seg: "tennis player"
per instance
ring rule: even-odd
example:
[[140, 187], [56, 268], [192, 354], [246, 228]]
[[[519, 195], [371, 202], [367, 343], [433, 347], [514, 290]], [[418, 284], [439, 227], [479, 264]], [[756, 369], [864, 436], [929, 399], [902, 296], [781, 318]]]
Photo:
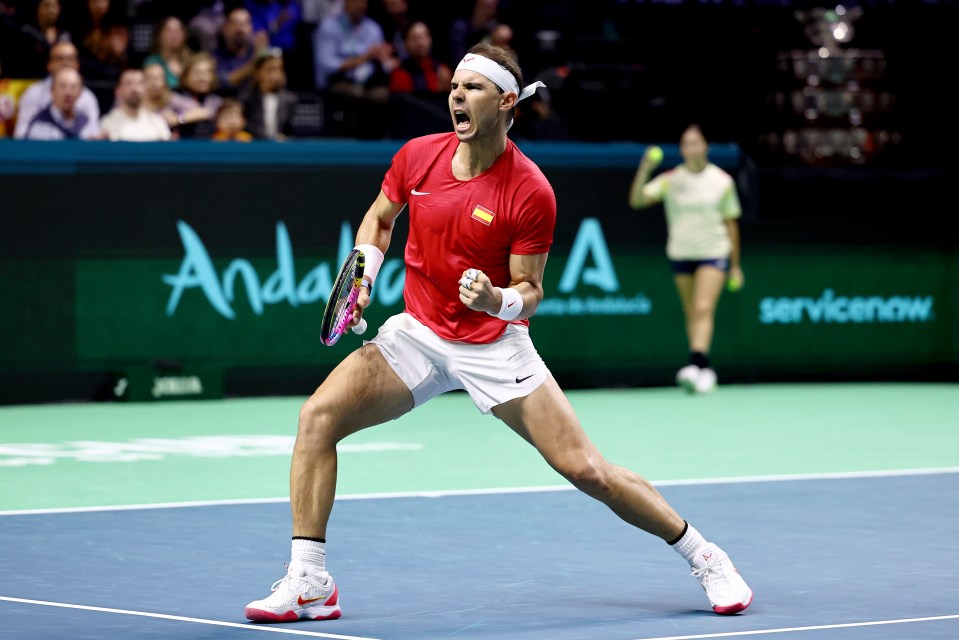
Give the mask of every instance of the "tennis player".
[[[491, 413], [540, 451], [547, 462], [577, 488], [608, 505], [623, 520], [666, 541], [687, 560], [716, 613], [731, 614], [746, 609], [753, 595], [724, 552], [682, 519], [650, 483], [632, 471], [609, 463], [588, 439], [571, 406], [531, 342], [527, 326], [543, 296], [543, 276], [555, 224], [556, 206], [553, 190], [540, 170], [507, 137], [514, 106], [537, 90], [538, 82], [523, 88], [520, 69], [513, 53], [485, 43], [473, 47], [455, 69], [448, 101], [454, 132], [411, 139], [396, 153], [378, 195], [359, 226], [356, 241], [368, 260], [364, 280], [372, 288], [399, 213], [408, 205], [410, 222], [406, 249], [405, 311], [388, 319], [370, 342], [346, 357], [302, 406], [291, 466], [292, 558], [286, 575], [274, 584], [272, 595], [246, 605], [245, 617], [261, 622], [340, 618], [339, 592], [326, 566], [326, 533], [335, 495], [338, 442], [359, 430], [395, 419], [445, 391], [465, 390], [481, 413]], [[358, 322], [370, 299], [365, 289], [360, 295], [353, 322]]]

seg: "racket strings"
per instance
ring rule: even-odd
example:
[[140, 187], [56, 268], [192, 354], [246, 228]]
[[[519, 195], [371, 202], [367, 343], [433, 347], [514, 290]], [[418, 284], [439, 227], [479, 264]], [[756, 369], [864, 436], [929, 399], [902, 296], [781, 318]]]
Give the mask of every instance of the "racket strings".
[[359, 291], [354, 285], [358, 269], [355, 263], [349, 273], [349, 277], [344, 279], [337, 294], [337, 300], [334, 309], [334, 322], [335, 334], [339, 334], [343, 332], [351, 318], [352, 313], [352, 309], [358, 297]]

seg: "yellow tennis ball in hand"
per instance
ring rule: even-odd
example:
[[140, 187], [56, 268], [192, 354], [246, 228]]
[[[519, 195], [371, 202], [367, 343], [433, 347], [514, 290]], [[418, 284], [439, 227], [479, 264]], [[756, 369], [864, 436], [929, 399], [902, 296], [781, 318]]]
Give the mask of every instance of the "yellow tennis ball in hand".
[[743, 281], [740, 279], [735, 277], [731, 277], [727, 279], [726, 287], [729, 292], [737, 292], [742, 289], [743, 285]]
[[646, 153], [648, 159], [652, 164], [657, 165], [661, 163], [663, 159], [664, 155], [662, 148], [654, 145], [649, 148]]

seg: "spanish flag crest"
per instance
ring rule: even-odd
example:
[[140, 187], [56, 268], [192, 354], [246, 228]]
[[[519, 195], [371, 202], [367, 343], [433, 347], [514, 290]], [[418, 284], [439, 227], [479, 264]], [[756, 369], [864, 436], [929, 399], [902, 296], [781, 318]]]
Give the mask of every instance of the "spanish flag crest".
[[490, 226], [496, 213], [480, 205], [476, 205], [471, 215], [473, 219], [477, 220], [487, 226]]

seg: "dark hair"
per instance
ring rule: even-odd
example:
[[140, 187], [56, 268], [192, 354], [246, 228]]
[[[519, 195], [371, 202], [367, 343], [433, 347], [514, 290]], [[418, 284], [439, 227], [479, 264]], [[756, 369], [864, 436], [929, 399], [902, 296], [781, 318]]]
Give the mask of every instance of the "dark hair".
[[245, 116], [245, 111], [243, 103], [234, 98], [225, 98], [219, 107], [216, 113], [216, 118], [218, 118], [225, 112], [231, 110], [239, 110], [241, 114]]
[[[517, 57], [514, 51], [486, 43], [480, 43], [469, 48], [469, 53], [477, 54], [490, 59], [497, 63], [512, 74], [521, 90], [524, 86], [522, 74]], [[506, 88], [500, 87], [502, 93]]]
[[693, 122], [684, 127], [681, 133], [681, 138], [688, 132], [696, 133], [704, 139], [702, 140], [708, 140], [701, 126], [697, 123]]
[[269, 48], [260, 49], [256, 56], [254, 67], [255, 71], [259, 71], [262, 66], [269, 60], [276, 59], [283, 61], [283, 54], [282, 49], [275, 47], [267, 47]]

